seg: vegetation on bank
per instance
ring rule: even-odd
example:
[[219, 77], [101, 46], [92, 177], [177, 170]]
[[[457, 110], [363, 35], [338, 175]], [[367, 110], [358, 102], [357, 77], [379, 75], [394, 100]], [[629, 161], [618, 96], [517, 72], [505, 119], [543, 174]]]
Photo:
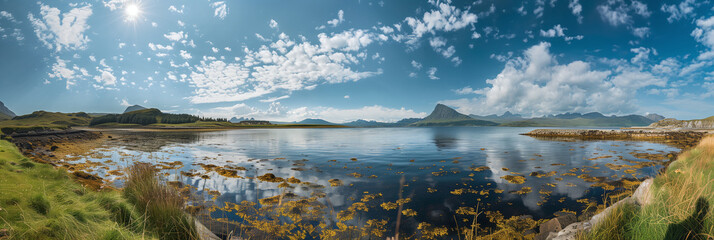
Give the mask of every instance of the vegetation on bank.
[[[154, 188], [136, 188], [123, 192], [107, 189], [100, 191], [89, 190], [73, 180], [64, 169], [34, 162], [22, 155], [12, 143], [5, 141], [0, 141], [0, 220], [0, 233], [7, 234], [6, 239], [167, 239], [195, 239], [195, 228], [176, 228], [176, 222], [189, 223], [184, 226], [193, 226], [190, 218], [181, 211], [183, 198], [178, 196], [175, 190], [171, 191], [155, 177], [130, 178], [127, 184], [134, 186], [150, 186]], [[146, 192], [159, 190], [161, 194]], [[160, 210], [162, 214], [155, 214]]]
[[88, 125], [93, 126], [108, 123], [133, 124], [146, 125], [159, 123], [168, 124], [173, 124], [194, 123], [199, 121], [206, 122], [227, 122], [227, 119], [221, 118], [210, 118], [200, 117], [188, 114], [175, 114], [163, 113], [159, 110], [154, 108], [146, 109], [129, 112], [121, 114], [109, 114], [102, 116], [93, 118]]
[[711, 212], [711, 207], [714, 203], [714, 135], [703, 139], [698, 146], [681, 154], [676, 161], [671, 164], [665, 172], [656, 177], [650, 190], [651, 196], [649, 204], [642, 206], [626, 204], [613, 210], [602, 223], [580, 239], [714, 239], [714, 216]]

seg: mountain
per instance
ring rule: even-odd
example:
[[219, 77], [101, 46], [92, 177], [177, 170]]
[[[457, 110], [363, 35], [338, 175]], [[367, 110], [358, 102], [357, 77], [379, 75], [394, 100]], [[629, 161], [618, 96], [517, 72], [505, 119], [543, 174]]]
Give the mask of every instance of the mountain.
[[125, 111], [123, 112], [126, 113], [130, 112], [135, 111], [141, 110], [148, 109], [144, 107], [139, 105], [135, 105], [127, 107]]
[[475, 119], [490, 121], [500, 123], [504, 123], [516, 121], [525, 120], [520, 114], [514, 114], [509, 111], [506, 111], [505, 113], [499, 116], [495, 114], [483, 116], [475, 115], [468, 115], [471, 117]]
[[495, 126], [499, 124], [491, 121], [489, 121], [475, 119], [469, 116], [462, 114], [451, 108], [445, 105], [441, 104], [437, 104], [435, 108], [430, 115], [423, 119], [417, 122], [410, 124], [410, 126]]
[[605, 116], [596, 112], [584, 114], [576, 113], [567, 113], [555, 115], [512, 122], [502, 124], [502, 126], [521, 127], [623, 127], [646, 126], [654, 122], [650, 119], [640, 115], [614, 116]]
[[312, 119], [309, 118], [295, 123], [298, 124], [303, 124], [320, 125], [336, 125], [336, 124], [326, 121], [322, 119]]
[[0, 120], [6, 120], [11, 119], [17, 115], [9, 109], [0, 101]]
[[342, 125], [353, 127], [404, 127], [416, 122], [417, 122], [423, 119], [420, 118], [406, 118], [397, 122], [391, 123], [387, 122], [369, 121], [361, 119], [354, 121], [341, 124]]
[[661, 120], [665, 119], [665, 117], [661, 115], [652, 113], [645, 115], [645, 117], [651, 120], [656, 122]]
[[714, 129], [714, 116], [703, 119], [689, 120], [679, 120], [671, 118], [664, 119], [651, 124], [647, 127], [656, 128], [663, 128], [694, 129]]
[[229, 122], [234, 123], [238, 123], [242, 121], [256, 120], [253, 118], [243, 118], [245, 117], [238, 118], [234, 117], [230, 119]]

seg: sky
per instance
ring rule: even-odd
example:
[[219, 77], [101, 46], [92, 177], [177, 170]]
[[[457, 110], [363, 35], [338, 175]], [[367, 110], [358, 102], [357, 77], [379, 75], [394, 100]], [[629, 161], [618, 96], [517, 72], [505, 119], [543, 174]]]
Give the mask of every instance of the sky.
[[282, 1], [272, 0], [250, 1], [181, 0], [35, 1], [0, 0], [0, 101], [18, 114], [27, 114], [37, 110], [102, 113], [121, 112], [128, 106], [136, 104], [172, 113], [186, 113], [214, 117], [248, 117], [278, 121], [294, 121], [309, 118], [320, 118], [339, 123], [361, 119], [392, 122], [405, 118], [424, 117], [440, 102], [463, 113], [483, 115], [510, 112], [530, 117], [569, 112], [600, 112], [607, 115], [656, 113], [680, 119], [704, 118], [714, 114], [714, 4], [710, 1], [551, 0], [523, 1], [347, 0]]

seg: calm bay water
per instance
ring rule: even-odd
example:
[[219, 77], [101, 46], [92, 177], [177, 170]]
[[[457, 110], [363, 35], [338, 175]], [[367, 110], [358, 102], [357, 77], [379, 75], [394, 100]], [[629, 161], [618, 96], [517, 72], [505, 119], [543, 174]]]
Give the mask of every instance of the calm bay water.
[[[81, 157], [81, 161], [103, 162], [112, 159], [109, 169], [115, 169], [135, 161], [143, 161], [151, 163], [181, 161], [184, 166], [179, 170], [166, 170], [170, 177], [199, 188], [198, 194], [203, 194], [203, 189], [217, 190], [222, 194], [215, 199], [216, 206], [223, 206], [224, 202], [239, 203], [244, 200], [253, 202], [289, 191], [299, 196], [309, 196], [317, 191], [327, 195], [320, 200], [338, 211], [343, 210], [367, 194], [382, 193], [381, 203], [397, 201], [401, 178], [406, 182], [401, 193], [412, 200], [403, 207], [417, 211], [417, 216], [403, 218], [402, 232], [414, 232], [419, 222], [428, 222], [434, 225], [453, 226], [456, 208], [479, 206], [479, 211], [499, 211], [507, 217], [517, 215], [530, 215], [536, 218], [550, 218], [555, 212], [565, 209], [579, 212], [586, 206], [575, 201], [585, 198], [602, 202], [606, 191], [578, 177], [583, 174], [617, 180], [624, 176], [641, 178], [656, 175], [660, 165], [615, 170], [605, 165], [609, 163], [619, 165], [650, 161], [634, 157], [633, 153], [660, 153], [679, 152], [677, 148], [656, 143], [617, 141], [575, 141], [569, 142], [541, 140], [521, 135], [533, 128], [473, 127], [451, 127], [447, 128], [356, 128], [334, 129], [254, 129], [208, 132], [139, 132], [107, 133], [120, 137], [95, 150], [96, 154]], [[290, 177], [324, 186], [320, 188], [300, 186], [284, 189], [278, 187], [279, 183], [265, 182], [254, 179], [226, 178], [214, 172], [206, 172], [198, 163], [222, 166], [245, 167], [247, 171], [237, 171], [241, 177], [254, 177], [269, 173], [286, 179]], [[377, 207], [361, 214], [353, 223], [359, 225], [367, 219], [387, 219], [391, 226], [398, 215], [395, 210], [388, 211]], [[507, 175], [522, 175], [527, 180], [522, 184], [511, 183], [502, 178]], [[219, 211], [213, 213], [215, 217], [226, 217], [236, 221], [241, 219], [232, 214]], [[200, 174], [194, 177], [179, 177], [178, 171], [192, 171]], [[339, 179], [344, 184], [335, 187], [330, 186], [329, 179]], [[106, 169], [98, 168], [94, 171], [109, 178]], [[531, 187], [529, 193], [515, 193], [525, 187]], [[487, 170], [473, 171], [485, 165]], [[537, 171], [541, 176], [530, 176]], [[486, 218], [479, 218], [479, 222], [485, 222]], [[208, 180], [199, 175], [208, 175]], [[468, 190], [460, 193], [457, 189]]]

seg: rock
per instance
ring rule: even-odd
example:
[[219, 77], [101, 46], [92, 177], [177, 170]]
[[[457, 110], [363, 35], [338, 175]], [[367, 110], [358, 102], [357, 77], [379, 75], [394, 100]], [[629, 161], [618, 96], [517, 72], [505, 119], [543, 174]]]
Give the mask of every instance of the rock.
[[50, 151], [54, 151], [58, 149], [60, 147], [56, 146], [53, 146], [55, 145], [51, 146]]
[[554, 218], [540, 225], [539, 228], [540, 233], [558, 232], [558, 231], [562, 230], [561, 224], [560, 224], [558, 219], [556, 218]]
[[648, 205], [651, 201], [652, 195], [650, 190], [650, 186], [653, 184], [653, 180], [654, 179], [650, 178], [640, 183], [642, 184], [638, 187], [634, 192], [631, 197], [636, 203], [642, 206]]
[[556, 233], [552, 233], [548, 236], [547, 240], [572, 240], [576, 239], [578, 233], [584, 231], [589, 231], [591, 227], [590, 223], [588, 222], [576, 222], [578, 223], [574, 223], [567, 226], [562, 230]]
[[547, 240], [547, 236], [548, 237], [550, 233], [547, 233], [543, 232], [545, 233], [540, 233], [535, 236], [534, 239], [535, 240]]
[[556, 218], [560, 224], [561, 228], [563, 229], [567, 226], [572, 224], [573, 223], [577, 222], [577, 218], [575, 214], [567, 212], [558, 212], [554, 214], [557, 216]]

